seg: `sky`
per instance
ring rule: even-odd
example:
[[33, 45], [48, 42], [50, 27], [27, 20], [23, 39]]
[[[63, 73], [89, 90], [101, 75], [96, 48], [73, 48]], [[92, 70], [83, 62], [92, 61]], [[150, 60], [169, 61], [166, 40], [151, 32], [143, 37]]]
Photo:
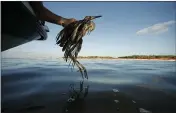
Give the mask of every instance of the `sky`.
[[[90, 35], [86, 35], [83, 39], [83, 45], [80, 53], [78, 54], [81, 56], [112, 56], [116, 57], [120, 56], [137, 55], [176, 55], [176, 18], [176, 2], [44, 2], [44, 6], [56, 14], [68, 18], [82, 19], [86, 16], [91, 16], [102, 15], [102, 17], [95, 20], [96, 27], [94, 31]], [[56, 43], [56, 36], [63, 27], [50, 23], [46, 23], [50, 30], [48, 34], [48, 39], [45, 41], [33, 41], [11, 49], [6, 51], [1, 54], [7, 56], [19, 56], [23, 57], [30, 56], [41, 56], [60, 57], [64, 54], [61, 49]]]

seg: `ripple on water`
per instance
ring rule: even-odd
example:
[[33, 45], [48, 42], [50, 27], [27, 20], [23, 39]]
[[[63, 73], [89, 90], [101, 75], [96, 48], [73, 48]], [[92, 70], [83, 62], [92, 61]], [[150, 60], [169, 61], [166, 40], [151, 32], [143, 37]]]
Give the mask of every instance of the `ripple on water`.
[[120, 92], [116, 89], [113, 89], [114, 94], [115, 93]]
[[133, 100], [132, 101], [133, 103], [137, 103]]
[[150, 111], [146, 110], [142, 108], [139, 108], [140, 113], [153, 113]]
[[115, 103], [119, 103], [119, 100], [114, 100]]

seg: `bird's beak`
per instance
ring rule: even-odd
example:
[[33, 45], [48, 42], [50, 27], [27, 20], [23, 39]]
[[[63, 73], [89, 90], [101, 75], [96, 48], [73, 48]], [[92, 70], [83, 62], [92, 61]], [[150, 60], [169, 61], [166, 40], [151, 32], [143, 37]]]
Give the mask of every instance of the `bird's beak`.
[[102, 17], [101, 15], [99, 16], [92, 16], [92, 19], [91, 20]]

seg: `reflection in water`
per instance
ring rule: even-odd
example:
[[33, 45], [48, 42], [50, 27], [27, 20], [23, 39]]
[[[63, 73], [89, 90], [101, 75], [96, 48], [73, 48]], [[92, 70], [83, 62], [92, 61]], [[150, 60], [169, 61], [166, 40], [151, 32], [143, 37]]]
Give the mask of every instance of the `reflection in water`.
[[133, 100], [132, 101], [133, 103], [137, 103]]
[[139, 108], [140, 113], [153, 113], [149, 111], [142, 108]]
[[89, 86], [88, 84], [85, 88], [84, 85], [84, 81], [81, 81], [80, 84], [80, 86], [78, 90], [75, 89], [74, 84], [71, 84], [70, 87], [69, 93], [69, 97], [66, 103], [66, 104], [63, 109], [63, 113], [64, 113], [68, 112], [73, 113], [71, 112], [76, 113], [74, 112], [79, 113], [83, 113], [85, 110], [85, 103], [84, 99], [87, 97], [89, 88]]
[[[122, 97], [119, 95], [123, 93], [118, 91], [120, 90], [116, 89], [114, 89], [112, 90], [115, 96], [114, 102], [115, 102], [117, 109], [116, 107], [117, 111], [121, 111], [120, 112], [122, 111], [122, 113], [124, 112], [123, 109], [119, 109], [123, 106], [120, 106], [120, 104], [124, 104], [124, 106], [125, 106], [124, 102], [125, 103], [126, 99], [124, 98], [123, 100]], [[126, 108], [130, 108], [130, 106], [132, 106], [137, 108], [137, 111], [130, 111], [130, 113], [133, 112], [131, 113], [135, 112], [133, 113], [139, 113], [137, 112], [142, 113], [152, 113], [152, 112], [142, 108], [140, 108], [137, 106], [135, 105], [137, 105], [136, 102], [137, 101], [132, 100], [130, 99], [132, 98], [128, 98], [131, 100], [127, 102], [126, 104], [129, 103], [127, 104], [131, 105], [127, 107], [126, 105]], [[116, 99], [119, 98], [120, 100], [120, 101]]]
[[[113, 93], [115, 93], [115, 97], [116, 97], [116, 93], [119, 93], [119, 90], [117, 89], [113, 89]], [[116, 104], [119, 103], [119, 100], [114, 100], [114, 101]], [[121, 109], [117, 107], [118, 108], [116, 108], [118, 112], [119, 110]]]
[[115, 93], [120, 92], [116, 89], [113, 89], [114, 94]]
[[118, 103], [120, 101], [118, 100], [114, 100], [115, 103]]

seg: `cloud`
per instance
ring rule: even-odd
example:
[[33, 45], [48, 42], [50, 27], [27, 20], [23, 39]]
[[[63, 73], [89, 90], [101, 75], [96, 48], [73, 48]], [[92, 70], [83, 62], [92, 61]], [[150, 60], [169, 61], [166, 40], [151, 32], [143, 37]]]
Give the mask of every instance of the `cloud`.
[[171, 25], [176, 23], [176, 21], [167, 21], [169, 22], [158, 23], [160, 24], [155, 24], [151, 26], [140, 30], [136, 32], [137, 35], [141, 35], [152, 34], [160, 34], [165, 32], [168, 31], [168, 27]]

